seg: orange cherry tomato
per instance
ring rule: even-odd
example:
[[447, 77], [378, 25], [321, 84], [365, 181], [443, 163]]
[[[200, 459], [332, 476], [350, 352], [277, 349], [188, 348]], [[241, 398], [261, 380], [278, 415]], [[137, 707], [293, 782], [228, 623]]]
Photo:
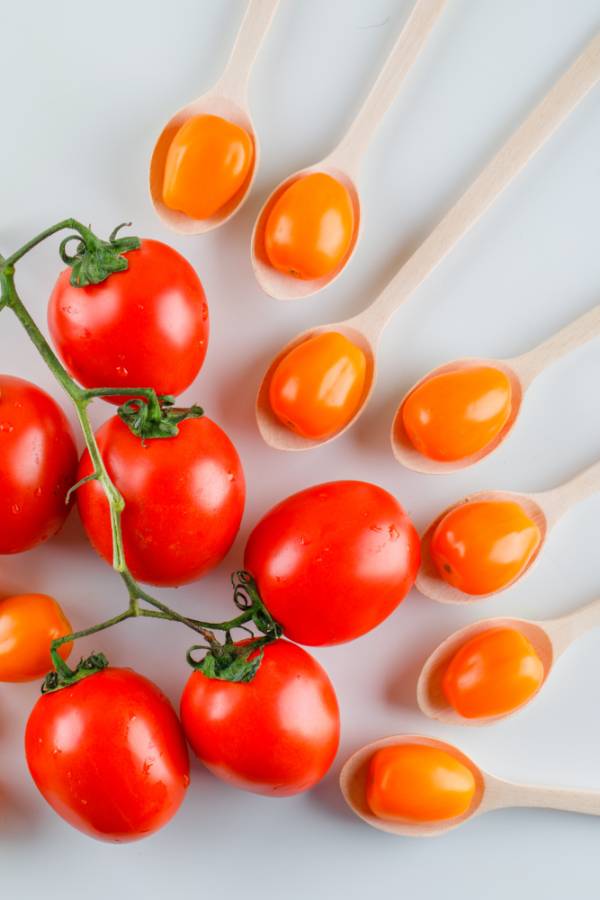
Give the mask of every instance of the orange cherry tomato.
[[334, 178], [324, 173], [315, 173], [300, 178], [291, 184], [276, 201], [267, 219], [264, 238], [266, 255], [274, 268], [301, 279], [314, 279], [324, 277], [337, 269], [347, 254], [353, 239], [355, 224], [352, 200], [346, 188]]
[[163, 185], [163, 201], [169, 208], [180, 211], [194, 219], [207, 219], [219, 211], [241, 188], [250, 172], [254, 159], [254, 147], [252, 137], [241, 127], [216, 115], [198, 115], [189, 119], [179, 128], [169, 148], [165, 166]]
[[427, 379], [410, 393], [402, 407], [402, 417], [404, 428], [415, 449], [425, 456], [440, 461], [451, 461], [464, 459], [480, 451], [493, 441], [502, 430], [510, 414], [511, 408], [511, 384], [507, 375], [495, 367], [472, 366], [435, 375]]
[[466, 641], [451, 659], [442, 678], [442, 690], [450, 705], [462, 716], [468, 718], [477, 718], [500, 715], [516, 709], [525, 704], [539, 689], [544, 679], [544, 665], [530, 642], [517, 628], [499, 627], [487, 630]]
[[366, 357], [362, 350], [345, 336], [336, 332], [326, 332], [311, 337], [288, 352], [278, 364], [272, 376], [269, 391], [270, 404], [274, 413], [287, 427], [308, 438], [323, 439], [337, 432], [351, 420], [360, 404], [364, 387], [366, 371]]
[[472, 771], [451, 753], [429, 745], [408, 743], [383, 748], [375, 752], [370, 761], [367, 775], [366, 796], [367, 803], [372, 813], [379, 818], [390, 820], [408, 820], [422, 822], [433, 822], [457, 818], [468, 811], [472, 803], [476, 788], [475, 778]]
[[431, 557], [441, 578], [458, 589], [468, 594], [477, 595], [492, 593], [505, 587], [524, 570], [538, 548], [541, 538], [540, 529], [516, 501], [473, 501], [454, 507], [438, 522], [431, 539]]
[[[23, 594], [0, 599], [0, 682], [22, 682], [34, 680], [42, 677], [53, 668], [50, 654], [50, 645], [52, 641], [71, 633], [71, 626], [58, 603], [52, 597], [42, 594]], [[72, 643], [61, 645], [59, 652], [64, 659], [71, 653]]]

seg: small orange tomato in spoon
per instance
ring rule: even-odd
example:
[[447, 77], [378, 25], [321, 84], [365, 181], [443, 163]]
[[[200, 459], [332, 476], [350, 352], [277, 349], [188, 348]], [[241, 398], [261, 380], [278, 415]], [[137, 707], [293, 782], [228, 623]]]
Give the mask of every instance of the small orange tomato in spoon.
[[497, 367], [476, 365], [450, 370], [424, 380], [408, 395], [402, 407], [401, 412], [405, 432], [415, 449], [425, 456], [438, 461], [454, 461], [463, 459], [481, 451], [493, 441], [502, 430], [511, 413], [511, 383], [507, 374]]
[[532, 644], [523, 633], [515, 628], [497, 627], [488, 629], [467, 640], [452, 656], [442, 676], [441, 685], [443, 693], [450, 706], [462, 717], [470, 719], [490, 718], [504, 715], [517, 709], [527, 703], [540, 688], [545, 678], [544, 664]]
[[472, 771], [454, 755], [441, 748], [420, 743], [402, 743], [379, 748], [372, 756], [368, 766], [366, 782], [366, 802], [372, 814], [381, 819], [420, 822], [436, 822], [453, 819], [465, 814], [471, 808], [477, 785]]
[[330, 274], [340, 267], [345, 260], [353, 240], [355, 225], [354, 206], [348, 190], [342, 183], [330, 175], [322, 172], [316, 172], [298, 178], [280, 195], [269, 214], [265, 227], [264, 240], [266, 256], [273, 267], [289, 275], [302, 279], [318, 279]]
[[244, 128], [217, 115], [201, 114], [187, 119], [175, 134], [168, 151], [163, 178], [163, 201], [166, 206], [197, 220], [207, 219], [213, 216], [241, 190], [252, 171], [254, 156], [254, 147], [252, 137]]
[[281, 360], [270, 379], [269, 400], [272, 411], [284, 425], [307, 438], [323, 439], [337, 432], [350, 421], [361, 404], [366, 374], [366, 360], [364, 352], [348, 338], [338, 332], [322, 332], [293, 347]]
[[441, 578], [462, 592], [472, 595], [489, 594], [500, 590], [516, 579], [526, 567], [541, 543], [541, 529], [527, 514], [520, 504], [514, 501], [492, 500], [468, 502], [453, 507], [438, 523], [432, 535], [430, 549], [431, 558]]

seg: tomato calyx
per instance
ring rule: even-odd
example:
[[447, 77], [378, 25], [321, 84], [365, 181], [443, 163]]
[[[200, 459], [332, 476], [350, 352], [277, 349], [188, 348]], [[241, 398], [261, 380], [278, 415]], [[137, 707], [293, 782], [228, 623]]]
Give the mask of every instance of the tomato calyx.
[[163, 395], [158, 397], [154, 395], [147, 398], [133, 398], [123, 403], [118, 409], [118, 415], [134, 435], [141, 438], [143, 443], [146, 439], [168, 438], [176, 436], [179, 432], [178, 424], [188, 419], [199, 418], [205, 414], [203, 408], [195, 404], [190, 407], [174, 407], [175, 399], [172, 395]]
[[[225, 642], [221, 643], [215, 639], [207, 645], [192, 645], [185, 656], [189, 665], [209, 678], [234, 682], [250, 682], [258, 671], [263, 658], [263, 647], [281, 637], [284, 630], [272, 617], [262, 600], [253, 576], [245, 570], [240, 570], [233, 573], [232, 582], [234, 589], [234, 603], [242, 614], [227, 623], [222, 623], [218, 627], [225, 632]], [[233, 628], [241, 628], [249, 632], [251, 638], [240, 642], [233, 642], [232, 633]], [[256, 637], [245, 625], [251, 621], [261, 634]], [[198, 649], [207, 651], [201, 660], [196, 660], [194, 654]]]
[[[89, 228], [82, 228], [81, 233], [69, 235], [62, 240], [59, 249], [61, 258], [72, 270], [69, 283], [74, 287], [82, 287], [101, 283], [114, 273], [125, 271], [128, 267], [128, 260], [124, 254], [140, 248], [141, 242], [137, 236], [116, 237], [120, 229], [132, 223], [122, 223], [113, 230], [107, 241], [100, 239]], [[67, 244], [75, 239], [79, 242], [73, 255], [67, 252]]]
[[42, 694], [54, 692], [73, 685], [87, 677], [98, 673], [109, 665], [107, 658], [103, 653], [93, 653], [85, 658], [81, 658], [75, 668], [71, 669], [57, 652], [57, 648], [53, 644], [51, 654], [56, 670], [49, 672], [41, 686]]

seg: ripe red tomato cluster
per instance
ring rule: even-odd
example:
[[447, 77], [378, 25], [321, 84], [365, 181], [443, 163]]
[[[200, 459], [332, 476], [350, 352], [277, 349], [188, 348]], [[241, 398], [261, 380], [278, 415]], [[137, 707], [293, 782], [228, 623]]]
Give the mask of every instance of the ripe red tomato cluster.
[[[249, 681], [231, 681], [193, 670], [181, 695], [181, 721], [157, 686], [130, 669], [102, 667], [73, 684], [43, 695], [34, 706], [26, 730], [26, 756], [34, 782], [55, 811], [73, 826], [97, 838], [116, 841], [139, 839], [164, 825], [179, 808], [189, 782], [188, 742], [199, 759], [218, 777], [238, 787], [273, 796], [287, 796], [312, 787], [330, 768], [338, 748], [340, 724], [336, 693], [324, 669], [300, 644], [319, 646], [353, 640], [380, 624], [402, 601], [412, 586], [420, 561], [419, 541], [412, 523], [395, 498], [378, 486], [354, 480], [313, 486], [282, 501], [259, 521], [247, 541], [244, 566], [256, 582], [263, 605], [284, 633], [251, 652], [259, 667]], [[134, 579], [153, 584], [174, 586], [198, 579], [223, 559], [239, 530], [245, 499], [244, 473], [235, 447], [220, 427], [206, 417], [184, 419], [175, 436], [141, 438], [117, 415], [100, 427], [96, 439], [106, 470], [125, 501], [122, 524], [125, 559]], [[85, 387], [154, 388], [158, 394], [178, 394], [192, 382], [203, 362], [209, 333], [205, 294], [195, 272], [175, 251], [155, 241], [142, 241], [141, 249], [127, 253], [129, 268], [92, 287], [75, 288], [63, 272], [50, 298], [49, 323], [55, 346], [69, 372]], [[68, 512], [67, 489], [94, 473], [87, 449], [78, 462], [70, 427], [56, 403], [36, 386], [4, 375], [0, 381], [0, 491], [0, 553], [22, 552], [56, 534]], [[71, 627], [54, 600], [41, 594], [0, 601], [0, 680], [35, 679], [51, 669], [50, 642], [69, 633]], [[110, 563], [113, 550], [108, 501], [98, 480], [86, 480], [76, 491], [81, 522], [94, 548]], [[71, 647], [65, 643], [60, 652], [65, 659]]]

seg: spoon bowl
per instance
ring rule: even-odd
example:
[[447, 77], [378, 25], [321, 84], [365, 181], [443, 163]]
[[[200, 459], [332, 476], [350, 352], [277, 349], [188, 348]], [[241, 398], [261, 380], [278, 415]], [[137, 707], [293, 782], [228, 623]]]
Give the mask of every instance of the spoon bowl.
[[[372, 742], [354, 753], [345, 763], [340, 774], [340, 789], [347, 804], [355, 814], [373, 828], [399, 836], [416, 837], [431, 837], [446, 833], [472, 818], [493, 810], [517, 807], [524, 807], [552, 809], [598, 816], [600, 812], [600, 791], [580, 790], [519, 784], [495, 777], [487, 773], [456, 747], [439, 740], [419, 735], [396, 735]], [[472, 772], [475, 783], [475, 789], [470, 808], [460, 816], [451, 819], [425, 823], [408, 820], [384, 820], [373, 815], [366, 802], [366, 781], [370, 759], [376, 751], [382, 748], [406, 743], [423, 745], [436, 748], [452, 755]]]
[[[258, 138], [248, 111], [232, 99], [218, 93], [218, 87], [180, 109], [168, 122], [158, 138], [151, 157], [149, 186], [152, 200], [155, 210], [165, 225], [177, 232], [184, 234], [202, 234], [217, 228], [231, 218], [244, 202], [252, 186], [259, 162], [260, 152]], [[183, 124], [192, 117], [205, 114], [216, 115], [244, 129], [251, 137], [254, 149], [254, 155], [252, 167], [243, 184], [233, 197], [212, 216], [205, 219], [194, 219], [182, 212], [172, 209], [165, 205], [162, 199], [164, 173], [168, 152], [175, 135]]]
[[[439, 835], [457, 826], [477, 813], [485, 794], [485, 776], [477, 766], [464, 754], [451, 745], [439, 740], [414, 734], [390, 736], [370, 743], [353, 754], [345, 763], [340, 774], [340, 788], [345, 801], [355, 814], [372, 827], [398, 836], [427, 837]], [[429, 823], [424, 823], [407, 820], [385, 820], [374, 815], [369, 808], [366, 801], [366, 785], [368, 769], [371, 758], [376, 751], [382, 748], [406, 743], [411, 744], [417, 743], [450, 753], [471, 771], [475, 780], [475, 793], [470, 808], [461, 816], [451, 820]]]
[[453, 725], [483, 726], [505, 718], [521, 710], [524, 706], [498, 715], [474, 718], [464, 717], [449, 704], [442, 689], [443, 676], [451, 660], [459, 649], [469, 640], [491, 629], [498, 628], [509, 628], [520, 632], [531, 644], [542, 662], [544, 673], [543, 681], [536, 692], [528, 699], [529, 703], [546, 682], [557, 655], [552, 636], [541, 623], [517, 618], [498, 617], [480, 621], [467, 626], [453, 633], [434, 650], [424, 664], [417, 682], [417, 701], [422, 712], [429, 717]]
[[[258, 215], [253, 229], [251, 241], [252, 253], [252, 263], [257, 280], [265, 292], [275, 298], [285, 300], [296, 300], [316, 293], [335, 280], [341, 273], [353, 253], [359, 236], [361, 216], [359, 192], [354, 179], [350, 173], [323, 159], [323, 162], [296, 172], [281, 183], [269, 196]], [[302, 178], [315, 173], [324, 173], [334, 178], [344, 186], [351, 200], [354, 214], [354, 229], [351, 243], [346, 254], [334, 272], [317, 279], [302, 279], [294, 277], [276, 269], [269, 262], [265, 248], [265, 230], [270, 213], [281, 196], [291, 185]]]
[[[562, 484], [544, 492], [526, 494], [504, 491], [483, 491], [468, 496], [448, 507], [435, 518], [425, 530], [422, 536], [422, 562], [415, 584], [419, 591], [431, 599], [445, 603], [473, 603], [502, 592], [529, 573], [539, 558], [550, 531], [572, 506], [600, 491], [600, 460]], [[505, 501], [518, 503], [527, 515], [537, 526], [540, 532], [539, 544], [526, 565], [512, 580], [498, 590], [490, 593], [473, 595], [465, 593], [441, 579], [431, 557], [431, 542], [433, 533], [440, 520], [451, 510], [461, 505], [479, 501]]]
[[534, 496], [505, 491], [483, 491], [468, 496], [458, 503], [452, 504], [439, 514], [430, 524], [422, 535], [421, 551], [422, 549], [421, 566], [416, 581], [416, 586], [420, 592], [431, 599], [444, 603], [469, 603], [478, 602], [501, 591], [474, 595], [466, 593], [443, 580], [439, 575], [431, 555], [431, 540], [436, 527], [443, 517], [451, 510], [466, 503], [476, 502], [505, 501], [518, 503], [540, 530], [540, 540], [537, 548], [524, 569], [500, 590], [506, 590], [529, 571], [536, 561], [545, 542], [549, 528], [547, 514]]
[[[491, 453], [502, 443], [512, 428], [520, 412], [525, 389], [516, 371], [507, 363], [502, 361], [476, 358], [465, 358], [441, 365], [428, 373], [407, 392], [397, 409], [392, 423], [391, 436], [392, 449], [396, 459], [407, 468], [426, 474], [447, 474], [470, 466]], [[503, 372], [509, 380], [511, 387], [511, 403], [510, 414], [502, 429], [491, 442], [477, 452], [459, 460], [443, 461], [430, 458], [417, 451], [406, 432], [402, 414], [404, 405], [413, 392], [430, 379], [438, 375], [464, 370], [480, 366], [492, 366]]]
[[[161, 132], [153, 150], [150, 163], [149, 184], [151, 199], [157, 213], [165, 225], [181, 234], [199, 234], [208, 232], [222, 225], [238, 211], [247, 197], [258, 169], [260, 153], [258, 137], [250, 115], [247, 97], [248, 83], [253, 63], [275, 13], [279, 0], [249, 0], [233, 49], [222, 77], [212, 89], [176, 112], [167, 123]], [[252, 140], [254, 151], [252, 166], [244, 182], [238, 190], [213, 216], [203, 219], [196, 219], [166, 206], [162, 199], [165, 167], [169, 148], [179, 128], [193, 116], [208, 114], [218, 116], [244, 129]]]
[[532, 645], [542, 663], [544, 672], [543, 680], [537, 691], [528, 699], [529, 704], [546, 682], [555, 663], [574, 641], [587, 632], [600, 626], [600, 597], [566, 615], [544, 621], [535, 621], [516, 618], [493, 618], [477, 622], [458, 630], [441, 642], [424, 663], [417, 684], [417, 698], [419, 707], [428, 716], [448, 724], [485, 725], [515, 714], [524, 708], [525, 704], [503, 714], [475, 719], [464, 717], [449, 704], [442, 690], [442, 679], [449, 663], [458, 650], [470, 639], [491, 629], [500, 628], [510, 628], [519, 631]]
[[[498, 359], [464, 358], [444, 364], [429, 372], [407, 392], [396, 410], [391, 431], [392, 450], [397, 460], [407, 468], [426, 474], [446, 474], [471, 466], [492, 453], [502, 444], [514, 426], [522, 408], [524, 396], [534, 379], [543, 371], [564, 356], [585, 344], [600, 334], [600, 304], [570, 323], [541, 344], [518, 357], [506, 360]], [[508, 418], [498, 435], [476, 453], [455, 461], [443, 461], [431, 459], [415, 449], [404, 427], [403, 407], [410, 396], [423, 384], [435, 376], [480, 366], [496, 368], [505, 374], [509, 380], [511, 388], [511, 410]]]
[[[352, 325], [350, 322], [320, 326], [302, 332], [286, 345], [271, 362], [260, 385], [256, 401], [256, 417], [259, 430], [266, 443], [276, 449], [291, 451], [305, 450], [328, 443], [350, 427], [368, 401], [374, 385], [376, 376], [376, 351], [367, 333]], [[291, 350], [311, 337], [333, 331], [338, 332], [350, 340], [364, 352], [366, 361], [365, 383], [360, 403], [352, 419], [339, 431], [325, 439], [317, 440], [303, 436], [285, 426], [273, 413], [269, 398], [271, 379], [281, 359]]]

